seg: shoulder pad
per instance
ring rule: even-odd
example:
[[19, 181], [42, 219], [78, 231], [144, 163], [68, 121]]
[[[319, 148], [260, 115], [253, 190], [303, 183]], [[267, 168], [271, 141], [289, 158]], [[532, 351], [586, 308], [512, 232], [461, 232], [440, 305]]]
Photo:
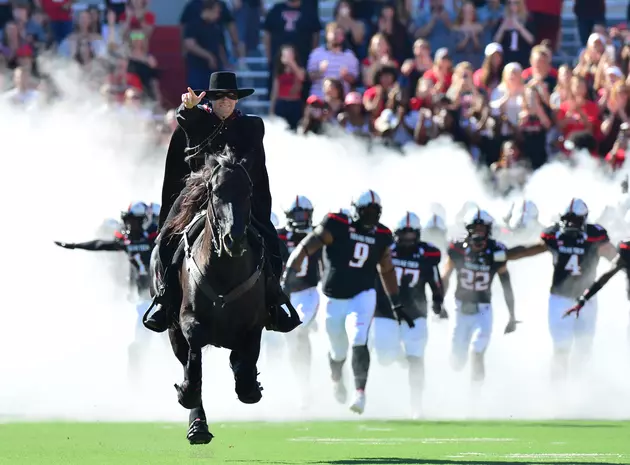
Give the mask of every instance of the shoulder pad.
[[503, 244], [499, 242], [495, 242], [493, 254], [493, 258], [495, 262], [503, 262], [507, 261], [507, 249], [504, 244]]
[[598, 224], [586, 224], [586, 232], [588, 237], [593, 239], [597, 241], [602, 241], [608, 239], [608, 234], [606, 229], [602, 226]]
[[328, 220], [332, 220], [340, 222], [345, 224], [349, 224], [349, 220], [348, 216], [341, 213], [328, 213], [326, 217], [325, 216], [324, 221]]
[[386, 234], [392, 235], [393, 234], [391, 230], [386, 226], [380, 223], [378, 223], [376, 229], [376, 231], [377, 233]]
[[620, 241], [617, 248], [619, 251], [623, 250], [627, 252], [630, 251], [630, 240], [623, 240], [625, 241]]

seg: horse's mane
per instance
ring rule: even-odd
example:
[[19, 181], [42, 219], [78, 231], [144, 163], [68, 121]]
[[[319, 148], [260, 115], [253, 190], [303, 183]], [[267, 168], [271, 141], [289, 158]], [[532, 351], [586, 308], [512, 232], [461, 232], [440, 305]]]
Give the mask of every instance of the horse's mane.
[[[185, 228], [208, 201], [210, 188], [210, 183], [213, 171], [217, 165], [216, 161], [225, 165], [235, 165], [239, 163], [232, 153], [230, 149], [226, 146], [222, 152], [218, 152], [206, 157], [204, 165], [201, 170], [192, 173], [185, 178], [185, 187], [186, 193], [182, 201], [178, 214], [164, 224], [163, 233], [164, 238], [167, 239], [176, 234], [182, 233]], [[186, 157], [187, 162], [193, 157]]]

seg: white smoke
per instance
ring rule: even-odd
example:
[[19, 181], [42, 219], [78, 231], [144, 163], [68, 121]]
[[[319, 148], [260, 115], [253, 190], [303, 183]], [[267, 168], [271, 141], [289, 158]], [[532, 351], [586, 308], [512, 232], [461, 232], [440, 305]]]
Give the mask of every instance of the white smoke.
[[[132, 384], [127, 373], [128, 346], [134, 337], [135, 310], [105, 264], [106, 253], [60, 250], [52, 241], [90, 241], [104, 218], [116, 215], [131, 199], [159, 200], [165, 153], [149, 153], [147, 129], [98, 110], [98, 98], [81, 92], [81, 99], [38, 112], [22, 112], [0, 105], [3, 151], [0, 161], [0, 191], [4, 200], [0, 243], [4, 244], [0, 319], [0, 418], [49, 418], [141, 420], [162, 419], [185, 421], [188, 413], [177, 404], [173, 383], [182, 381], [182, 369], [170, 350], [166, 336], [141, 331], [146, 357]], [[547, 299], [551, 276], [551, 257], [547, 255], [509, 264], [517, 300], [517, 317], [524, 321], [515, 334], [503, 336], [507, 315], [500, 286], [495, 282], [495, 331], [487, 355], [487, 379], [480, 398], [470, 397], [468, 372], [453, 374], [448, 364], [451, 321], [436, 321], [430, 316], [425, 411], [429, 418], [534, 418], [579, 417], [621, 418], [630, 415], [627, 326], [629, 317], [623, 278], [617, 277], [601, 292], [599, 326], [592, 363], [580, 379], [559, 391], [548, 383], [551, 346], [546, 323]], [[276, 214], [299, 193], [312, 199], [319, 219], [329, 210], [348, 206], [352, 196], [371, 188], [380, 194], [384, 206], [383, 221], [392, 225], [405, 210], [424, 211], [432, 201], [445, 206], [450, 221], [465, 201], [474, 200], [499, 219], [509, 201], [492, 199], [480, 181], [467, 155], [444, 139], [402, 155], [382, 149], [370, 152], [357, 140], [288, 135], [281, 123], [268, 121], [265, 147]], [[204, 352], [204, 400], [209, 419], [259, 419], [272, 420], [320, 418], [353, 419], [347, 407], [334, 403], [329, 378], [323, 320], [320, 311], [318, 331], [312, 335], [313, 355], [312, 380], [306, 394], [296, 381], [286, 353], [285, 336], [267, 332], [259, 366], [264, 398], [258, 405], [246, 406], [237, 401], [226, 350], [211, 348]], [[560, 210], [572, 195], [580, 195], [593, 209], [608, 203], [618, 187], [596, 175], [587, 160], [574, 170], [559, 164], [548, 165], [533, 177], [525, 191], [537, 204], [544, 220]], [[366, 418], [395, 418], [409, 415], [407, 381], [403, 366], [383, 368], [373, 361], [367, 392]], [[74, 79], [61, 80], [65, 91], [73, 91]], [[308, 394], [308, 407], [301, 408], [302, 395]], [[348, 385], [351, 388], [350, 363], [346, 365]], [[446, 307], [452, 312], [454, 303], [449, 295]]]

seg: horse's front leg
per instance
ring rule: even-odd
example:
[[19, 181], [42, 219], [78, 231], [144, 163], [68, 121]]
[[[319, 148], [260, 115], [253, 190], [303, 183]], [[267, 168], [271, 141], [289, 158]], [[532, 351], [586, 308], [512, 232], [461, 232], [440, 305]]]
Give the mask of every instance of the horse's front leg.
[[260, 352], [262, 328], [258, 328], [247, 333], [242, 342], [242, 346], [230, 353], [230, 364], [235, 377], [235, 390], [240, 401], [247, 404], [253, 404], [259, 402], [262, 397], [262, 387], [258, 380], [257, 363]]
[[180, 324], [183, 335], [187, 342], [189, 347], [187, 360], [184, 370], [184, 382], [180, 385], [174, 385], [177, 391], [179, 403], [186, 409], [194, 409], [201, 406], [202, 396], [202, 355], [201, 350], [203, 346], [203, 334], [201, 325], [197, 320], [192, 310], [192, 305], [184, 302], [180, 316]]

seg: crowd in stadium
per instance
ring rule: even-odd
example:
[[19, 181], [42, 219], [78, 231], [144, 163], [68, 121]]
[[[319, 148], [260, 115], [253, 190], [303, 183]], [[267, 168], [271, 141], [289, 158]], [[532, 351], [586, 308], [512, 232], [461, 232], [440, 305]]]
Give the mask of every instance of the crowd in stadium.
[[[627, 138], [630, 47], [630, 33], [625, 26], [606, 27], [605, 0], [573, 0], [580, 39], [584, 46], [578, 57], [556, 69], [551, 61], [560, 48], [562, 0], [429, 0], [387, 2], [360, 0], [339, 0], [334, 9], [334, 20], [322, 26], [317, 3], [310, 0], [280, 0], [267, 11], [260, 0], [234, 0], [229, 8], [222, 0], [190, 0], [184, 7], [180, 18], [188, 84], [194, 88], [205, 88], [210, 72], [230, 68], [241, 58], [259, 53], [262, 30], [264, 52], [269, 63], [270, 113], [286, 120], [290, 127], [303, 133], [345, 131], [397, 148], [409, 143], [423, 144], [445, 133], [470, 151], [473, 158], [496, 173], [510, 167], [510, 185], [559, 154], [569, 155], [573, 147], [585, 148], [612, 170], [623, 165]], [[50, 50], [79, 64], [91, 81], [111, 103], [140, 112], [143, 103], [148, 120], [158, 120], [163, 143], [176, 123], [173, 110], [165, 114], [161, 106], [159, 64], [147, 46], [156, 21], [148, 0], [108, 0], [99, 8], [71, 0], [4, 0], [0, 2], [1, 54], [0, 87], [10, 88], [4, 95], [11, 101], [22, 102], [56, 97], [54, 83], [38, 70], [38, 56]]]

